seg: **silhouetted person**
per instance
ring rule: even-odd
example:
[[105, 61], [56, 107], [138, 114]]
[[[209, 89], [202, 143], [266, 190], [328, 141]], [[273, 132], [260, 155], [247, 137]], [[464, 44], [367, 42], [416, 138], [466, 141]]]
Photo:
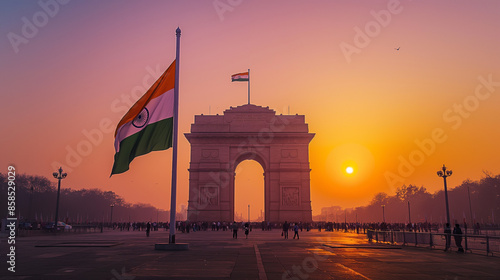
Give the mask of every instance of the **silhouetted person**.
[[289, 224], [287, 221], [285, 221], [282, 228], [283, 232], [284, 239], [288, 239], [288, 233], [290, 225]]
[[233, 238], [236, 239], [237, 239], [238, 227], [237, 223], [234, 220], [233, 223], [231, 227], [233, 231]]
[[456, 246], [458, 247], [458, 252], [464, 252], [464, 250], [461, 243], [462, 243], [462, 232], [460, 228], [459, 224], [456, 224], [454, 229], [453, 232], [454, 237]]
[[386, 223], [384, 222], [382, 222], [380, 226], [380, 230], [383, 231], [387, 231], [388, 229], [388, 227]]
[[294, 240], [296, 236], [297, 238], [298, 239], [299, 239], [299, 235], [298, 230], [299, 232], [299, 227], [297, 223], [295, 223], [294, 228], [294, 234], [293, 238]]
[[248, 236], [250, 230], [250, 226], [248, 222], [246, 223], [245, 223], [244, 227], [246, 238], [247, 240]]
[[446, 225], [444, 229], [446, 243], [444, 252], [445, 251], [446, 251], [450, 248], [451, 238], [451, 231], [450, 224], [448, 223], [446, 223]]
[[150, 233], [151, 227], [151, 225], [149, 221], [146, 226], [146, 235], [148, 238]]

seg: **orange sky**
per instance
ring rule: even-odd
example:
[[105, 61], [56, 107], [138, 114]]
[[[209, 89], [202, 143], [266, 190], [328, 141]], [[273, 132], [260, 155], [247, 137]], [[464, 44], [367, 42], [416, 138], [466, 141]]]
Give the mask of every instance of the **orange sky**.
[[[95, 187], [116, 192], [130, 202], [143, 202], [169, 210], [171, 150], [153, 153], [133, 160], [130, 171], [109, 178], [114, 153], [112, 132], [125, 112], [168, 66], [175, 57], [175, 27], [181, 27], [179, 174], [177, 206], [187, 204], [188, 186], [189, 144], [182, 134], [188, 132], [196, 114], [221, 113], [228, 108], [246, 103], [246, 83], [230, 83], [230, 75], [251, 68], [252, 104], [271, 107], [279, 113], [305, 114], [310, 132], [317, 134], [310, 144], [311, 192], [313, 215], [319, 214], [322, 207], [333, 205], [351, 207], [365, 204], [378, 192], [394, 193], [395, 187], [404, 183], [422, 185], [432, 192], [442, 188], [442, 181], [435, 173], [444, 163], [455, 172], [448, 180], [451, 187], [467, 179], [480, 179], [484, 170], [500, 174], [500, 132], [498, 128], [500, 99], [500, 39], [498, 35], [500, 2], [494, 1], [161, 1], [72, 1], [66, 4], [47, 0], [44, 8], [36, 1], [10, 1], [0, 1], [0, 53], [1, 111], [4, 117], [0, 149], [0, 161], [5, 173], [8, 165], [13, 164], [22, 173], [50, 176], [59, 165], [64, 165], [69, 174], [62, 186], [78, 189]], [[252, 219], [257, 218], [263, 206], [263, 187], [262, 168], [254, 162], [243, 162], [237, 169], [236, 211], [246, 217], [247, 205], [252, 204]], [[356, 169], [350, 177], [344, 171], [347, 163]]]

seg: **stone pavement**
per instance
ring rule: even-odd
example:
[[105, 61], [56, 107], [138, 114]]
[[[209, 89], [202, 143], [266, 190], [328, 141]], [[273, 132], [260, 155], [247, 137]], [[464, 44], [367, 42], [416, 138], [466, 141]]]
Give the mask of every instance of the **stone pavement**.
[[0, 270], [0, 279], [104, 279], [127, 280], [160, 279], [359, 279], [499, 279], [500, 272], [500, 258], [469, 254], [461, 254], [425, 248], [403, 247], [367, 243], [365, 236], [348, 233], [301, 231], [299, 240], [292, 239], [293, 232], [288, 240], [283, 240], [278, 229], [264, 232], [259, 229], [251, 231], [248, 240], [240, 230], [238, 240], [232, 239], [231, 231], [178, 233], [176, 237], [178, 242], [188, 242], [190, 247], [188, 251], [154, 251], [154, 244], [168, 241], [168, 231], [152, 232], [149, 238], [145, 237], [145, 232], [107, 231], [103, 233], [38, 236], [17, 238], [16, 247], [16, 273], [9, 272], [5, 261], [6, 243], [3, 237], [0, 246], [1, 259]]

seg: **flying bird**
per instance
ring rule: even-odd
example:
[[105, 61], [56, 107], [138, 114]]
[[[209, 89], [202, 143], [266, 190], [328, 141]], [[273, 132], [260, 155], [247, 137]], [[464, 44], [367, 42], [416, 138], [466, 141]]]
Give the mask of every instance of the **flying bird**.
[[394, 49], [398, 51], [399, 51], [400, 47], [396, 48]]

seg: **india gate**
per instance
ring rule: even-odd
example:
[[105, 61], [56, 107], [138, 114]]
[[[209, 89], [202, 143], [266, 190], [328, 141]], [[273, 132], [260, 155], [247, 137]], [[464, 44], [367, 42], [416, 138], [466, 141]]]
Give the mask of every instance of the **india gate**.
[[256, 160], [264, 169], [264, 221], [275, 222], [291, 221], [312, 222], [312, 213], [310, 195], [310, 172], [308, 147], [315, 134], [309, 132], [304, 115], [278, 115], [270, 108], [247, 104], [225, 110], [223, 115], [196, 115], [190, 133], [184, 134], [191, 146], [191, 157], [189, 169], [188, 221], [233, 221], [235, 204], [235, 170], [239, 163], [245, 160]]

